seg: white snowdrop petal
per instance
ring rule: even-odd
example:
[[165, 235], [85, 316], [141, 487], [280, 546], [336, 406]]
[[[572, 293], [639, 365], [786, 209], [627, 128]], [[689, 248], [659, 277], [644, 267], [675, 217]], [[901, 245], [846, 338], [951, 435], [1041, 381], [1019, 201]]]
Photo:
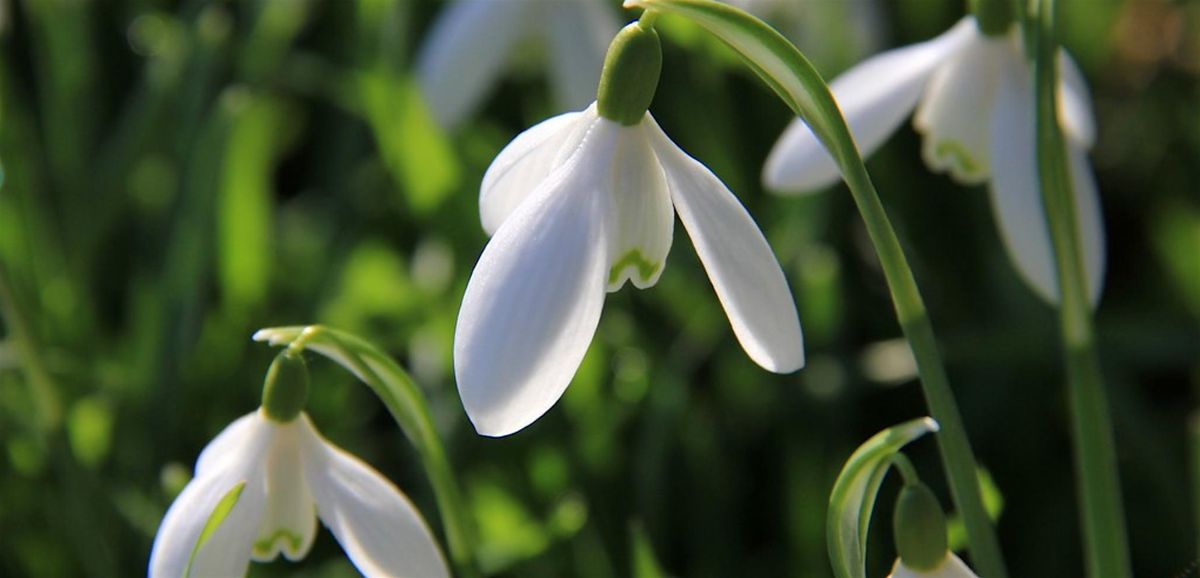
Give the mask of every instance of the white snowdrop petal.
[[1074, 60], [1065, 50], [1060, 50], [1058, 56], [1059, 86], [1057, 96], [1057, 104], [1060, 121], [1065, 133], [1076, 145], [1089, 149], [1094, 145], [1096, 138], [1096, 129], [1090, 93], [1084, 75]]
[[673, 238], [674, 212], [665, 175], [651, 146], [644, 122], [636, 126], [615, 128], [620, 134], [610, 172], [612, 201], [610, 205], [608, 242], [609, 266], [607, 285], [609, 291], [616, 291], [629, 279], [638, 288], [648, 288], [656, 283], [662, 272]]
[[281, 553], [288, 559], [294, 561], [301, 560], [311, 548], [316, 534], [316, 510], [308, 485], [303, 475], [299, 431], [301, 419], [308, 420], [306, 416], [285, 424], [278, 425], [272, 447], [265, 459], [267, 496], [263, 519], [253, 544], [252, 557], [255, 561], [271, 561]]
[[795, 303], [778, 261], [756, 223], [738, 200], [711, 171], [677, 147], [647, 115], [648, 132], [654, 140], [653, 145], [665, 171], [675, 207], [707, 272], [737, 338], [751, 359], [769, 371], [784, 373], [795, 371], [804, 365], [803, 341]]
[[303, 456], [303, 468], [321, 520], [332, 532], [356, 568], [367, 578], [438, 578], [451, 576], [431, 532], [419, 512], [395, 486], [370, 466], [324, 439], [313, 428], [307, 417], [298, 418]]
[[[605, 172], [611, 165], [612, 135], [591, 134], [568, 162], [558, 169], [501, 226], [483, 252], [468, 283], [457, 321], [454, 349], [455, 376], [465, 409], [479, 434], [491, 436], [509, 435], [532, 423], [557, 401], [575, 374], [595, 331], [603, 304], [608, 263], [603, 228], [608, 199], [602, 187]], [[600, 133], [611, 123], [604, 121], [595, 124]]]
[[941, 565], [930, 571], [919, 571], [906, 567], [898, 558], [891, 573], [888, 578], [980, 578], [955, 555], [948, 552], [946, 559]]
[[[882, 144], [901, 124], [903, 120], [914, 108], [927, 80], [936, 68], [979, 34], [972, 19], [968, 17], [945, 33], [932, 40], [885, 52], [863, 61], [834, 80], [830, 86], [860, 151], [866, 157]], [[763, 177], [766, 187], [779, 192], [798, 192], [809, 191], [833, 184], [840, 178], [840, 171], [832, 157], [805, 123], [799, 119], [794, 119], [772, 150], [765, 164]]]
[[[272, 438], [271, 426], [255, 413], [231, 423], [201, 454], [206, 461], [169, 508], [157, 532], [151, 554], [148, 574], [150, 578], [183, 578], [190, 567], [192, 578], [242, 576], [249, 564], [252, 541], [261, 521], [265, 498], [261, 459]], [[195, 546], [217, 505], [240, 486], [236, 502], [198, 551]]]
[[418, 79], [434, 118], [444, 127], [451, 128], [463, 121], [474, 110], [503, 70], [513, 44], [525, 34], [531, 22], [528, 2], [511, 2], [492, 0], [459, 0], [448, 4], [433, 25], [425, 40], [416, 63]]
[[239, 418], [223, 429], [201, 452], [196, 462], [195, 475], [199, 478], [213, 473], [227, 466], [232, 462], [242, 458], [242, 453], [254, 445], [253, 439], [257, 436], [266, 435], [271, 425], [260, 415], [260, 409]]
[[263, 516], [266, 499], [266, 492], [263, 468], [259, 467], [253, 470], [243, 486], [238, 500], [223, 521], [196, 552], [190, 569], [189, 578], [227, 578], [245, 575], [251, 558], [252, 546]]
[[548, 52], [552, 73], [550, 78], [557, 101], [562, 108], [576, 110], [585, 107], [596, 98], [600, 74], [609, 44], [620, 28], [609, 6], [598, 0], [569, 0], [544, 3], [552, 23], [545, 32], [551, 37]]
[[521, 133], [498, 154], [486, 171], [482, 181], [480, 193], [480, 211], [483, 228], [489, 235], [493, 235], [502, 223], [512, 212], [551, 172], [559, 152], [567, 145], [566, 140], [575, 132], [572, 125], [582, 119], [582, 113], [572, 112], [559, 115], [543, 121]]
[[1037, 172], [1034, 103], [1025, 63], [1015, 60], [1003, 68], [992, 118], [990, 147], [992, 168], [991, 199], [1000, 235], [1010, 258], [1020, 275], [1040, 297], [1051, 303], [1059, 303], [1058, 284], [1050, 236], [1047, 228]]
[[979, 36], [962, 48], [954, 58], [938, 68], [931, 78], [914, 117], [914, 125], [923, 135], [922, 154], [928, 166], [935, 171], [946, 171], [959, 182], [971, 184], [982, 183], [989, 174], [989, 124], [980, 112], [990, 110], [993, 103], [1000, 70], [1003, 61], [1014, 57], [1009, 39], [1005, 37], [995, 38]]

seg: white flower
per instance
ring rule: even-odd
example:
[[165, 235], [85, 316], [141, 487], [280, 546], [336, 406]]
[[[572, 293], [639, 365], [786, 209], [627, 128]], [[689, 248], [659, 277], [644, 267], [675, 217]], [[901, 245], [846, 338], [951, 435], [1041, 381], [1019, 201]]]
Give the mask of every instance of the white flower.
[[[170, 507], [157, 533], [150, 560], [149, 578], [215, 577], [226, 578], [245, 575], [250, 560], [271, 561], [281, 553], [291, 561], [302, 559], [310, 549], [316, 533], [316, 516], [331, 530], [359, 571], [367, 577], [404, 576], [427, 578], [449, 576], [446, 565], [422, 517], [402, 493], [375, 470], [321, 437], [304, 413], [286, 424], [269, 419], [261, 410], [238, 419], [219, 434], [199, 455], [195, 476]], [[211, 519], [220, 520], [215, 529], [207, 527]]]
[[525, 39], [542, 40], [551, 68], [550, 80], [561, 109], [581, 109], [595, 98], [598, 79], [608, 44], [618, 29], [617, 19], [603, 0], [457, 0], [439, 16], [425, 40], [418, 57], [417, 68], [420, 84], [435, 118], [444, 127], [454, 127], [472, 113], [500, 75], [515, 47]]
[[907, 567], [898, 558], [888, 578], [980, 578], [954, 554], [947, 552], [945, 560], [937, 567], [931, 570], [918, 571]]
[[576, 371], [596, 330], [606, 291], [616, 291], [629, 279], [638, 289], [653, 286], [661, 274], [671, 244], [676, 211], [689, 234], [737, 336], [750, 358], [773, 372], [791, 372], [803, 366], [802, 338], [794, 302], [780, 267], [758, 226], [733, 194], [705, 167], [682, 151], [663, 132], [648, 112], [637, 125], [625, 126], [599, 116], [594, 105], [583, 112], [565, 114], [546, 120], [521, 134], [501, 152], [484, 176], [480, 197], [482, 224], [492, 237], [470, 278], [457, 322], [454, 353], [456, 378], [466, 411], [480, 434], [500, 437], [520, 430], [546, 412], [561, 396]]
[[[988, 37], [979, 32], [973, 17], [967, 17], [941, 36], [928, 41], [875, 55], [832, 81], [831, 88], [861, 150], [867, 155], [879, 147], [915, 107], [914, 127], [923, 134], [923, 155], [927, 164], [963, 183], [976, 184], [990, 179], [992, 203], [1006, 248], [1021, 275], [1043, 299], [1057, 303], [1059, 294], [1052, 247], [1038, 186], [1033, 95], [1029, 67], [1023, 56], [1017, 27], [1008, 36]], [[1096, 138], [1089, 93], [1079, 69], [1063, 51], [1057, 61], [1062, 80], [1058, 90], [1059, 115], [1065, 132], [1089, 296], [1094, 304], [1100, 296], [1105, 263], [1104, 231], [1097, 188], [1086, 153]], [[807, 126], [796, 119], [772, 150], [764, 169], [764, 181], [770, 189], [794, 192], [821, 188], [836, 181], [840, 173], [835, 163]]]

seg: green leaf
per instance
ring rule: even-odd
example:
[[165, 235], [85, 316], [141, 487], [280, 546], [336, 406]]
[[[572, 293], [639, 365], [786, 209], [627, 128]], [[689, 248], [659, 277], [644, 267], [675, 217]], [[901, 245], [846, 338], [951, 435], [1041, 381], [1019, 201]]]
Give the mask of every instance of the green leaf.
[[218, 271], [222, 294], [228, 305], [240, 311], [252, 310], [266, 298], [273, 259], [273, 217], [274, 203], [273, 172], [289, 140], [298, 115], [282, 101], [262, 94], [239, 90], [230, 96], [231, 127], [222, 164], [222, 172], [217, 209], [219, 264]]
[[408, 78], [400, 77], [381, 71], [368, 71], [360, 74], [357, 78], [362, 111], [380, 149], [380, 155], [396, 185], [404, 195], [408, 208], [419, 215], [428, 215], [439, 207], [457, 187], [461, 179], [461, 169], [456, 155], [446, 134], [438, 127], [415, 82]]
[[666, 578], [666, 574], [662, 568], [653, 549], [653, 545], [648, 536], [643, 525], [635, 522], [631, 524], [630, 536], [632, 553], [633, 578]]
[[870, 519], [879, 488], [891, 464], [891, 458], [904, 446], [927, 433], [937, 431], [939, 425], [932, 419], [927, 417], [910, 421], [882, 431], [860, 446], [851, 456], [839, 475], [831, 493], [827, 521], [827, 534], [829, 554], [837, 578], [865, 578], [866, 542]]
[[252, 339], [273, 345], [314, 351], [338, 363], [365, 383], [383, 402], [397, 423], [421, 456], [425, 471], [433, 487], [449, 545], [449, 551], [459, 576], [468, 577], [478, 575], [475, 565], [473, 529], [443, 445], [433, 424], [424, 395], [404, 369], [388, 356], [368, 342], [354, 335], [322, 326], [294, 326], [258, 330]]

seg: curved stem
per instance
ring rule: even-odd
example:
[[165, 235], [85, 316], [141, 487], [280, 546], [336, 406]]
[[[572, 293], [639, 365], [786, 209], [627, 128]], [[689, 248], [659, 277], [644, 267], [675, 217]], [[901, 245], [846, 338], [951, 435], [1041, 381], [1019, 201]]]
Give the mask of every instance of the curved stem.
[[937, 439], [943, 465], [954, 501], [967, 533], [972, 559], [981, 576], [1004, 578], [1007, 574], [997, 537], [986, 512], [977, 475], [977, 465], [960, 412], [949, 384], [930, 320], [909, 264], [861, 158], [856, 156], [844, 172], [845, 177], [879, 257], [892, 297], [898, 320], [915, 358], [923, 392], [930, 414], [942, 427]]
[[1085, 551], [1089, 575], [1098, 578], [1127, 578], [1131, 573], [1111, 420], [1097, 354], [1089, 300], [1086, 294], [1085, 274], [1079, 242], [1079, 231], [1063, 137], [1057, 115], [1056, 87], [1058, 83], [1056, 66], [1058, 49], [1054, 0], [1039, 0], [1035, 38], [1035, 79], [1038, 170], [1042, 200], [1054, 249], [1056, 270], [1061, 294], [1060, 320], [1072, 420], [1077, 483], [1079, 487]]

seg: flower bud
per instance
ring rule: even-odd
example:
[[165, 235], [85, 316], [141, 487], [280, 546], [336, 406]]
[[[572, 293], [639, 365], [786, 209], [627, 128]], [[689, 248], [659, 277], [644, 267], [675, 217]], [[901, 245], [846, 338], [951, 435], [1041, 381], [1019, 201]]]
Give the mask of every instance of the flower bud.
[[291, 422], [302, 412], [306, 404], [309, 384], [309, 378], [305, 362], [301, 354], [286, 349], [277, 355], [269, 368], [265, 379], [262, 397], [262, 408], [267, 417], [274, 421], [282, 423]]
[[597, 96], [597, 109], [600, 116], [627, 126], [635, 125], [641, 122], [655, 94], [661, 70], [662, 60], [661, 45], [656, 31], [635, 21], [622, 29], [614, 38], [609, 48], [601, 75]]
[[897, 500], [893, 522], [894, 537], [897, 553], [904, 566], [919, 571], [933, 570], [940, 566], [947, 557], [948, 546], [945, 516], [935, 495], [923, 483], [905, 485]]

